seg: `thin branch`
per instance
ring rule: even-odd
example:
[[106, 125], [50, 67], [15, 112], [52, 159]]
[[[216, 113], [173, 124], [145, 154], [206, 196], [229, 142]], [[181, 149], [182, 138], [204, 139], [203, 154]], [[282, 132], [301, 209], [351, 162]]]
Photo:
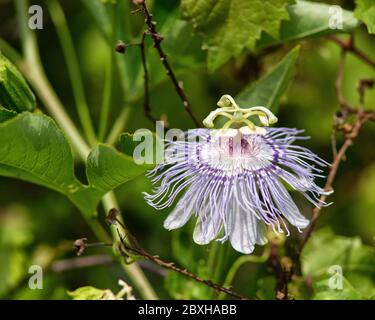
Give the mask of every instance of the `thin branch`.
[[337, 156], [337, 145], [336, 134], [336, 130], [335, 126], [332, 130], [331, 135], [331, 145], [333, 157], [336, 158]]
[[71, 270], [82, 268], [95, 266], [100, 265], [105, 265], [112, 264], [114, 261], [112, 257], [108, 255], [93, 255], [89, 256], [70, 259], [59, 260], [52, 263], [51, 267], [51, 271], [59, 273]]
[[140, 44], [139, 44], [141, 52], [141, 56], [142, 64], [144, 72], [144, 115], [154, 123], [154, 122], [158, 121], [158, 119], [152, 115], [151, 111], [150, 102], [149, 78], [149, 77], [147, 65], [145, 49], [145, 40], [147, 33], [143, 32]]
[[154, 46], [158, 53], [161, 61], [165, 69], [167, 74], [170, 78], [174, 86], [176, 91], [183, 103], [183, 105], [186, 111], [190, 116], [196, 126], [198, 127], [202, 126], [200, 122], [193, 112], [191, 105], [184, 91], [182, 82], [178, 81], [172, 68], [168, 61], [165, 53], [161, 46], [162, 36], [157, 32], [156, 27], [156, 22], [152, 20], [152, 15], [147, 8], [146, 1], [135, 1], [140, 7], [145, 17], [145, 21], [148, 27], [148, 29], [145, 34], [150, 35], [154, 42]]
[[327, 38], [340, 46], [342, 50], [350, 52], [366, 63], [374, 68], [375, 68], [375, 61], [360, 50], [355, 46], [352, 36], [348, 41], [345, 41], [334, 35], [330, 36]]
[[[135, 262], [129, 265], [124, 263], [123, 259], [121, 259], [121, 263], [125, 272], [130, 276], [134, 283], [136, 287], [145, 299], [153, 300], [157, 300], [158, 296], [151, 284], [145, 275], [137, 262]], [[121, 221], [122, 217], [117, 218], [117, 213], [119, 213], [117, 200], [114, 193], [110, 192], [105, 195], [102, 200], [103, 204], [104, 210], [109, 213], [107, 220], [108, 223], [113, 225], [113, 220], [108, 221], [113, 216], [118, 222], [119, 220], [121, 224], [126, 231], [125, 225]], [[122, 239], [117, 228], [111, 228], [112, 237], [115, 241]]]
[[[360, 96], [360, 108], [355, 108], [348, 104], [343, 95], [342, 83], [345, 64], [345, 56], [348, 51], [358, 54], [358, 50], [354, 48], [352, 36], [347, 43], [334, 36], [329, 38], [340, 45], [342, 49], [335, 83], [336, 97], [340, 107], [334, 118], [333, 130], [331, 139], [333, 154], [333, 158], [324, 188], [325, 192], [333, 189], [333, 184], [342, 160], [344, 160], [347, 151], [359, 134], [363, 124], [368, 120], [375, 121], [375, 110], [363, 111], [364, 96], [366, 89], [372, 88], [374, 83], [372, 79], [362, 80], [357, 88]], [[315, 207], [312, 212], [311, 222], [302, 240], [297, 248], [296, 256], [294, 258], [294, 263], [286, 284], [286, 292], [289, 283], [297, 272], [300, 272], [301, 256], [303, 249], [314, 231], [322, 211], [322, 207]], [[343, 132], [345, 139], [338, 151], [336, 144], [336, 134], [338, 131]], [[350, 115], [355, 115], [355, 120], [354, 124], [347, 121]], [[325, 202], [328, 195], [321, 195], [320, 201]], [[365, 61], [371, 65], [375, 66], [367, 57]], [[360, 57], [365, 57], [361, 53]]]
[[280, 260], [280, 258], [278, 252], [278, 247], [275, 243], [271, 243], [270, 246], [270, 254], [269, 263], [272, 268], [276, 278], [276, 289], [275, 287], [276, 295], [276, 299], [279, 300], [286, 300], [288, 296], [288, 287], [284, 284], [286, 284], [284, 280], [284, 275]]
[[[336, 98], [338, 102], [340, 107], [340, 111], [336, 114], [334, 126], [335, 128], [343, 124], [349, 115], [354, 115], [357, 113], [358, 109], [348, 103], [345, 98], [343, 92], [343, 81], [345, 65], [347, 51], [343, 49], [340, 55], [340, 60], [338, 68], [335, 82], [335, 86]], [[357, 89], [359, 94], [359, 103], [362, 109], [363, 108], [364, 102], [365, 91], [374, 87], [374, 79], [360, 79]], [[375, 120], [375, 110], [367, 110], [362, 112], [364, 117], [368, 120]]]
[[346, 51], [341, 49], [340, 60], [337, 73], [335, 82], [335, 86], [336, 98], [341, 108], [341, 110], [344, 114], [345, 116], [354, 109], [352, 106], [347, 103], [343, 95], [342, 85], [345, 66], [345, 63]]
[[288, 283], [290, 282], [293, 275], [295, 271], [294, 265], [290, 259], [286, 257], [280, 258], [279, 253], [280, 244], [278, 243], [276, 238], [271, 240], [270, 247], [270, 252], [268, 262], [272, 269], [276, 277], [275, 296], [276, 300], [288, 300], [289, 295], [288, 294]]
[[[188, 270], [177, 267], [174, 262], [168, 262], [163, 260], [158, 256], [150, 254], [143, 249], [139, 244], [136, 239], [129, 231], [123, 223], [117, 218], [118, 212], [116, 209], [111, 209], [106, 219], [107, 223], [111, 224], [115, 226], [118, 234], [118, 238], [120, 239], [121, 245], [119, 249], [122, 256], [127, 259], [134, 255], [140, 256], [147, 260], [152, 262], [165, 269], [171, 270], [180, 274], [195, 281], [205, 285], [219, 292], [221, 292], [236, 298], [246, 300], [251, 299], [236, 292], [229, 288], [224, 287], [210, 280], [204, 279], [188, 271]], [[122, 236], [118, 228], [119, 225], [122, 228], [124, 233], [125, 233], [126, 239]]]
[[[343, 132], [345, 136], [345, 140], [340, 149], [336, 152], [336, 146], [332, 146], [334, 151], [333, 155], [333, 159], [324, 189], [325, 191], [329, 191], [333, 189], [333, 183], [341, 162], [345, 157], [346, 152], [360, 132], [363, 123], [367, 120], [375, 119], [374, 111], [362, 111], [362, 105], [364, 98], [364, 93], [366, 88], [370, 88], [369, 80], [366, 81], [366, 85], [359, 86], [358, 91], [359, 89], [361, 108], [359, 109], [355, 109], [346, 102], [343, 96], [342, 89], [342, 82], [346, 51], [346, 47], [351, 48], [354, 46], [347, 43], [344, 44], [339, 38], [334, 37], [335, 40], [343, 46], [335, 84], [337, 100], [340, 106], [340, 110], [337, 114], [335, 119], [334, 130], [335, 132], [339, 131]], [[322, 207], [314, 207], [311, 222], [299, 247], [298, 254], [298, 260], [302, 251], [302, 250], [310, 237], [316, 226], [317, 221], [321, 213]], [[350, 114], [356, 114], [356, 119], [354, 125], [346, 122], [347, 119]], [[328, 195], [321, 195], [320, 200], [324, 202]], [[336, 138], [331, 140], [335, 142]], [[352, 43], [351, 39], [348, 43]]]
[[364, 109], [363, 108], [365, 103], [365, 96], [366, 90], [371, 89], [374, 87], [375, 83], [375, 79], [372, 79], [369, 78], [365, 79], [360, 79], [359, 83], [358, 84], [357, 89], [359, 96], [359, 100], [360, 108]]
[[[145, 39], [148, 34], [146, 30], [142, 35], [140, 43], [125, 43], [121, 40], [117, 43], [116, 47], [116, 51], [123, 54], [125, 53], [127, 48], [131, 46], [139, 46], [141, 53], [141, 59], [143, 71], [144, 85], [143, 99], [144, 101], [143, 108], [145, 117], [149, 119], [153, 123], [160, 120], [151, 113], [150, 99], [150, 90], [149, 77], [149, 73], [147, 65], [145, 46]], [[112, 136], [112, 132], [110, 135]]]
[[[326, 191], [332, 190], [332, 186], [335, 178], [342, 159], [343, 159], [347, 150], [352, 144], [354, 139], [358, 136], [364, 119], [362, 111], [358, 111], [357, 118], [355, 123], [350, 133], [346, 134], [344, 143], [339, 150], [332, 163], [326, 182], [324, 189]], [[318, 219], [321, 213], [322, 207], [314, 207], [311, 222], [299, 247], [299, 252], [301, 252], [311, 235], [315, 228]], [[322, 195], [320, 198], [321, 201], [325, 201], [328, 195]]]
[[[346, 152], [360, 132], [363, 123], [367, 120], [375, 119], [375, 112], [371, 110], [367, 111], [362, 110], [363, 105], [365, 90], [372, 87], [372, 82], [369, 80], [361, 81], [358, 89], [360, 97], [360, 108], [358, 109], [348, 104], [343, 96], [343, 92], [342, 83], [345, 64], [345, 58], [347, 51], [354, 47], [353, 42], [353, 38], [350, 38], [348, 42], [344, 42], [340, 39], [336, 37], [332, 38], [342, 46], [341, 56], [335, 83], [336, 95], [337, 100], [340, 106], [340, 111], [337, 112], [335, 119], [333, 137], [331, 138], [333, 151], [333, 160], [329, 171], [324, 189], [325, 191], [329, 191], [333, 189], [333, 183], [341, 162], [345, 157]], [[322, 207], [315, 207], [313, 210], [311, 222], [299, 247], [297, 255], [298, 261], [302, 250], [310, 237], [316, 226], [317, 221], [321, 213]], [[339, 150], [336, 149], [336, 144], [335, 133], [338, 131], [344, 132], [345, 140]], [[355, 115], [356, 119], [354, 124], [351, 124], [346, 121], [349, 115]], [[321, 201], [325, 202], [327, 195], [322, 195], [320, 198]]]
[[129, 252], [141, 256], [146, 259], [158, 265], [163, 268], [171, 270], [180, 274], [195, 281], [203, 284], [214, 289], [215, 290], [221, 292], [239, 299], [248, 300], [249, 298], [242, 295], [236, 292], [229, 288], [224, 287], [210, 280], [204, 279], [188, 271], [188, 270], [177, 267], [173, 262], [168, 262], [161, 259], [157, 256], [152, 255], [148, 253], [142, 248], [133, 248], [128, 245], [123, 241], [121, 241], [125, 250], [121, 252], [124, 256], [128, 256], [127, 252]]

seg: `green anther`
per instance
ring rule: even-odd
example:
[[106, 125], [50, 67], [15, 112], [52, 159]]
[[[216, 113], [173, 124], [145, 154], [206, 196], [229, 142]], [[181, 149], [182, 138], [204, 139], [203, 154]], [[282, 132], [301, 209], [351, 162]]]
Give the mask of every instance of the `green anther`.
[[222, 129], [229, 129], [233, 125], [239, 128], [239, 124], [245, 124], [245, 126], [249, 128], [251, 132], [257, 132], [262, 131], [261, 127], [256, 126], [252, 121], [248, 118], [252, 116], [258, 116], [260, 121], [263, 126], [268, 126], [277, 122], [278, 120], [276, 116], [268, 109], [261, 106], [257, 106], [249, 108], [242, 108], [238, 106], [233, 98], [229, 95], [223, 95], [220, 99], [217, 104], [220, 107], [213, 111], [203, 120], [203, 124], [208, 128], [213, 128], [215, 119], [219, 116], [223, 116], [229, 119], [223, 126]]

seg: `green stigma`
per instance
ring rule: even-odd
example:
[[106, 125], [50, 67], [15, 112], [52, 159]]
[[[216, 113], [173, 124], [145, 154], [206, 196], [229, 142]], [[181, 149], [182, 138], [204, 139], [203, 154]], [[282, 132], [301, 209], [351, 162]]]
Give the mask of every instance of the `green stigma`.
[[220, 107], [211, 112], [203, 121], [204, 126], [208, 128], [214, 128], [214, 123], [215, 119], [219, 116], [223, 116], [228, 119], [221, 128], [224, 129], [228, 129], [234, 126], [237, 128], [241, 127], [241, 124], [246, 126], [250, 132], [255, 133], [260, 133], [265, 132], [265, 129], [255, 125], [249, 118], [255, 116], [259, 118], [260, 123], [264, 126], [268, 126], [277, 122], [278, 120], [276, 116], [268, 109], [261, 106], [257, 106], [249, 108], [243, 108], [239, 107], [235, 101], [231, 96], [226, 94], [221, 97], [217, 104]]

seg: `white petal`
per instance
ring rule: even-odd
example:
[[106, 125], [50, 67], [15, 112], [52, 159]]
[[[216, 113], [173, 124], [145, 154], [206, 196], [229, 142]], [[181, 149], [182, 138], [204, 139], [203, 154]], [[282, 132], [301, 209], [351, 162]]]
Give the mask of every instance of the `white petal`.
[[203, 222], [200, 218], [197, 222], [194, 230], [193, 237], [195, 243], [202, 245], [208, 244], [210, 242], [215, 239], [219, 232], [221, 227], [221, 222], [219, 218], [215, 219], [211, 217], [210, 217], [204, 221]]
[[247, 212], [242, 209], [237, 205], [231, 213], [229, 221], [229, 237], [232, 247], [236, 250], [245, 254], [249, 254], [253, 252], [255, 243], [264, 244], [267, 240], [264, 235], [264, 227], [262, 230], [262, 225], [258, 226], [259, 223], [261, 223], [250, 210]]
[[195, 205], [196, 198], [198, 193], [194, 192], [189, 192], [184, 195], [173, 210], [168, 216], [164, 222], [164, 228], [170, 230], [179, 228], [186, 224], [186, 223], [194, 212], [193, 210]]
[[302, 229], [307, 227], [310, 223], [309, 220], [304, 217], [301, 213], [286, 189], [279, 181], [275, 181], [275, 185], [277, 188], [281, 197], [283, 198], [283, 203], [276, 197], [274, 197], [274, 200], [281, 212], [285, 217], [292, 225]]

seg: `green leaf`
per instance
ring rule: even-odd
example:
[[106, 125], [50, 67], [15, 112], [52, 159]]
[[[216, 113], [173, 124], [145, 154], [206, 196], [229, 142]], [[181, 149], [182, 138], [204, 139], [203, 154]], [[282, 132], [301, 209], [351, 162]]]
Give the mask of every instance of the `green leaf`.
[[[141, 142], [142, 141], [135, 141], [134, 138], [134, 134], [128, 133], [124, 133], [120, 135], [119, 142], [119, 147], [121, 151], [122, 152], [127, 155], [129, 156], [133, 156], [134, 150]], [[147, 130], [146, 128], [147, 132], [150, 132]]]
[[203, 51], [201, 50], [202, 44], [201, 38], [194, 34], [191, 24], [185, 20], [174, 19], [170, 24], [163, 26], [165, 33], [163, 32], [164, 39], [163, 42], [163, 47], [168, 54], [168, 58], [176, 70], [195, 67], [201, 65], [205, 62], [206, 57]]
[[354, 13], [356, 17], [366, 24], [369, 33], [374, 34], [375, 34], [375, 1], [371, 0], [356, 0], [356, 8]]
[[0, 106], [0, 123], [10, 119], [16, 116], [18, 114], [15, 111], [11, 110], [9, 110]]
[[227, 62], [232, 57], [236, 57], [246, 48], [252, 50], [255, 48], [255, 44], [263, 32], [265, 32], [275, 39], [279, 39], [279, 30], [281, 21], [289, 18], [286, 6], [294, 1], [288, 0], [270, 0], [266, 1], [260, 0], [247, 1], [239, 0], [182, 0], [182, 6], [185, 16], [191, 20], [196, 30], [201, 32], [205, 39], [205, 45], [208, 51], [208, 68], [211, 72]]
[[[308, 275], [320, 275], [325, 274], [328, 267], [332, 265], [340, 265], [347, 267], [351, 270], [356, 269], [360, 269], [363, 271], [370, 271], [373, 269], [368, 267], [368, 263], [361, 265], [360, 261], [363, 254], [371, 256], [371, 248], [364, 245], [359, 237], [347, 238], [348, 237], [337, 236], [327, 227], [316, 232], [306, 245], [302, 253], [302, 258], [303, 264], [302, 266], [303, 274]], [[375, 262], [375, 255], [369, 262]]]
[[82, 184], [74, 175], [73, 158], [70, 146], [62, 132], [52, 119], [42, 114], [35, 114], [24, 112], [13, 118], [0, 124], [0, 175], [24, 180], [52, 189], [65, 195], [87, 216], [93, 215], [100, 200], [107, 192], [145, 172], [150, 166], [135, 164], [132, 158], [117, 151], [112, 147], [102, 144], [93, 149], [87, 160], [87, 177], [89, 185]]
[[103, 298], [106, 292], [105, 290], [98, 289], [94, 287], [90, 286], [86, 286], [77, 289], [73, 291], [69, 291], [67, 292], [69, 296], [70, 296], [75, 300], [99, 300]]
[[342, 236], [338, 236], [328, 229], [321, 229], [312, 236], [304, 249], [301, 256], [302, 266], [302, 271], [303, 275], [312, 277], [316, 280], [326, 279], [330, 277], [329, 269], [333, 266], [339, 266], [342, 270], [344, 277], [363, 295], [369, 297], [375, 294], [375, 270], [373, 266], [375, 265], [375, 256], [372, 248], [363, 244], [359, 237], [348, 238]]
[[0, 164], [3, 171], [8, 169], [18, 174], [18, 178], [28, 177], [27, 179], [60, 192], [65, 193], [80, 187], [80, 184], [74, 176], [73, 169], [73, 159], [70, 147], [61, 131], [57, 127], [53, 120], [46, 116], [41, 114], [33, 114], [25, 112], [10, 120], [0, 124]]
[[256, 47], [258, 49], [263, 48], [282, 43], [305, 38], [323, 36], [330, 34], [342, 32], [350, 32], [359, 25], [358, 21], [354, 16], [352, 11], [342, 10], [342, 28], [336, 29], [330, 28], [330, 22], [333, 18], [333, 6], [328, 4], [305, 1], [299, 1], [295, 4], [288, 7], [290, 19], [281, 23], [280, 33], [280, 37], [276, 39], [271, 37], [265, 33], [263, 33], [261, 39], [257, 42]]
[[314, 287], [315, 294], [313, 298], [315, 300], [362, 300], [367, 299], [363, 295], [352, 286], [347, 279], [343, 278], [343, 285], [342, 289], [330, 289], [329, 285], [327, 280], [323, 280], [315, 284]]
[[120, 152], [109, 146], [104, 144], [101, 144], [91, 152], [87, 161], [87, 177], [91, 187], [100, 191], [103, 195], [120, 185], [144, 173], [150, 166], [144, 165], [136, 165], [133, 158]]
[[93, 212], [96, 206], [97, 200], [88, 195], [95, 193], [97, 198], [100, 195], [89, 187], [85, 186], [76, 179], [73, 168], [73, 158], [71, 149], [64, 135], [52, 119], [42, 114], [32, 114], [28, 112], [24, 112], [10, 120], [0, 123], [0, 175], [12, 177], [41, 185], [66, 195], [83, 211], [87, 212]]
[[[133, 157], [136, 163], [141, 163], [144, 159], [141, 158], [149, 157], [149, 162], [156, 163], [159, 156], [161, 156], [163, 152], [164, 148], [163, 141], [153, 132], [147, 129], [138, 129], [135, 134], [126, 133], [120, 134], [118, 146], [120, 151], [126, 155]], [[134, 152], [138, 145], [142, 149], [141, 143], [147, 149], [148, 155], [145, 149], [137, 160], [137, 154]], [[151, 168], [152, 164], [146, 167]]]
[[272, 71], [261, 78], [258, 82], [254, 83], [247, 87], [237, 95], [236, 100], [243, 107], [247, 106], [250, 107], [260, 105], [269, 108], [273, 113], [277, 114], [279, 105], [279, 101], [281, 97], [286, 90], [295, 72], [295, 66], [299, 53], [299, 47], [296, 47], [287, 54], [283, 59]]
[[108, 40], [110, 39], [111, 27], [111, 22], [108, 15], [105, 4], [104, 4], [102, 0], [81, 0], [84, 5], [93, 17], [96, 24], [103, 36]]
[[36, 105], [36, 99], [33, 93], [28, 85], [22, 75], [14, 65], [4, 56], [0, 53], [0, 104], [8, 109], [13, 110], [18, 112], [27, 111], [31, 111], [35, 109]]

